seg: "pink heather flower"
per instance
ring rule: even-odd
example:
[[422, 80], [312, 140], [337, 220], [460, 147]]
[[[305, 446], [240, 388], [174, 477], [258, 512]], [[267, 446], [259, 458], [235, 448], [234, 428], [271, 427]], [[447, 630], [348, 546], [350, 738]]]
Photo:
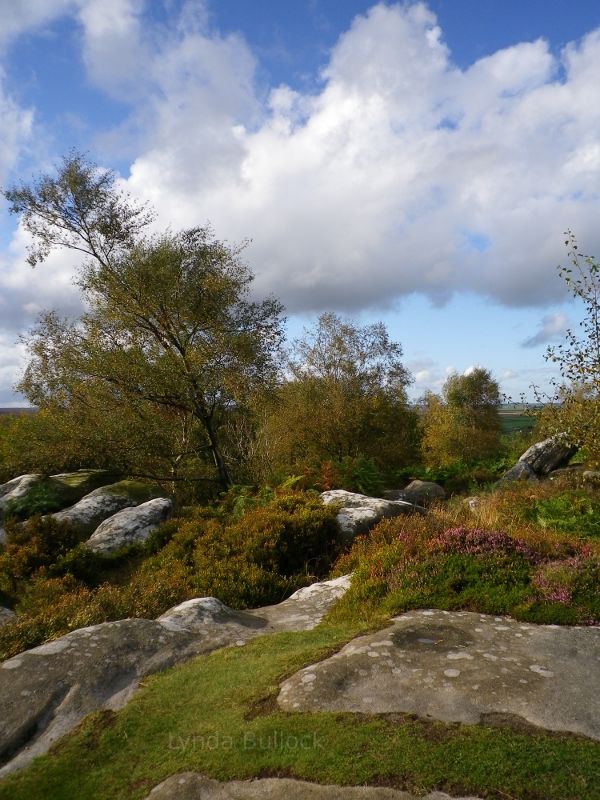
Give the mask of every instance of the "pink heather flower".
[[430, 540], [429, 545], [430, 549], [440, 552], [470, 555], [511, 554], [518, 554], [535, 563], [541, 560], [540, 556], [524, 541], [513, 538], [502, 532], [458, 527], [446, 531], [439, 536]]

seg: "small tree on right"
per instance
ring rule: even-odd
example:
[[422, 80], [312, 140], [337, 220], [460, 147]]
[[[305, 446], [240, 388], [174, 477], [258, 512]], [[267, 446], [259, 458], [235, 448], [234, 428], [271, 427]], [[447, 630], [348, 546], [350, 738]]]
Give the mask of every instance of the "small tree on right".
[[463, 375], [453, 374], [448, 377], [442, 389], [442, 397], [431, 393], [424, 398], [425, 410], [422, 418], [423, 430], [422, 450], [425, 463], [429, 466], [447, 466], [457, 462], [472, 463], [495, 455], [499, 452], [501, 427], [499, 412], [500, 396], [499, 386], [488, 370], [478, 367]]
[[566, 231], [565, 245], [568, 249], [569, 264], [558, 269], [570, 292], [583, 306], [583, 315], [579, 325], [581, 330], [577, 333], [568, 328], [564, 343], [548, 348], [545, 359], [558, 365], [562, 382], [556, 386], [555, 394], [545, 406], [540, 415], [540, 429], [547, 435], [564, 434], [572, 445], [584, 448], [588, 461], [594, 465], [600, 465], [600, 264], [596, 258], [580, 253], [572, 231]]

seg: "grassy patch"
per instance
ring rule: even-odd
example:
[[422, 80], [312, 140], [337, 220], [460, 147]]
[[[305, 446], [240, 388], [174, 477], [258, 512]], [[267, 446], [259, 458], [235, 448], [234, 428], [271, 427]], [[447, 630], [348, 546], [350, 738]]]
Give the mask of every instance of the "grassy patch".
[[322, 626], [312, 632], [265, 637], [240, 648], [231, 648], [201, 657], [147, 680], [144, 687], [121, 713], [99, 712], [87, 718], [78, 730], [26, 770], [0, 783], [1, 800], [29, 800], [35, 796], [55, 800], [141, 798], [168, 775], [187, 770], [200, 771], [223, 781], [269, 775], [289, 775], [320, 783], [388, 785], [419, 792], [437, 789], [496, 798], [517, 797], [521, 800], [584, 800], [596, 797], [600, 778], [600, 745], [576, 736], [420, 721], [409, 715], [283, 714], [267, 703], [268, 713], [248, 714], [264, 698], [273, 695], [283, 677], [333, 651], [358, 632], [358, 628]]

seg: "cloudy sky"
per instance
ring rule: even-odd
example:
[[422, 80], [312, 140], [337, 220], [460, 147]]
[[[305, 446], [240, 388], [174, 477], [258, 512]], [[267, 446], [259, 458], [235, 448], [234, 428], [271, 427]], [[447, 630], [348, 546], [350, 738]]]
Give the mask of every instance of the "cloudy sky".
[[[566, 261], [563, 231], [572, 228], [585, 252], [600, 254], [600, 5], [596, 0], [441, 0], [375, 4], [357, 0], [0, 0], [0, 185], [49, 170], [71, 146], [88, 152], [94, 161], [117, 170], [129, 192], [155, 205], [160, 226], [178, 228], [211, 222], [217, 237], [233, 242], [252, 239], [245, 256], [256, 275], [256, 292], [277, 294], [286, 305], [292, 338], [328, 309], [365, 321], [383, 320], [404, 349], [406, 363], [415, 376], [413, 395], [439, 388], [447, 372], [481, 365], [490, 368], [505, 392], [516, 398], [532, 383], [545, 385], [553, 373], [543, 357], [547, 344], [560, 341], [566, 327], [577, 324], [579, 310], [569, 300], [555, 268]], [[70, 280], [77, 261], [61, 252], [33, 271], [25, 264], [26, 237], [0, 204], [0, 405], [20, 404], [10, 388], [25, 356], [17, 340], [43, 308], [54, 307], [75, 315], [80, 303]]]

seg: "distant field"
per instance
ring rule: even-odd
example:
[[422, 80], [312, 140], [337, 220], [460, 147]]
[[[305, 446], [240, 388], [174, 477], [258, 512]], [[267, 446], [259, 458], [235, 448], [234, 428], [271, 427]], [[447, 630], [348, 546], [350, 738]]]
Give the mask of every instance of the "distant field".
[[0, 407], [0, 415], [5, 415], [10, 414], [14, 415], [29, 414], [34, 413], [38, 410], [36, 408], [26, 407]]
[[530, 416], [526, 415], [520, 410], [500, 410], [500, 414], [503, 433], [512, 433], [531, 430], [535, 424], [535, 420]]

